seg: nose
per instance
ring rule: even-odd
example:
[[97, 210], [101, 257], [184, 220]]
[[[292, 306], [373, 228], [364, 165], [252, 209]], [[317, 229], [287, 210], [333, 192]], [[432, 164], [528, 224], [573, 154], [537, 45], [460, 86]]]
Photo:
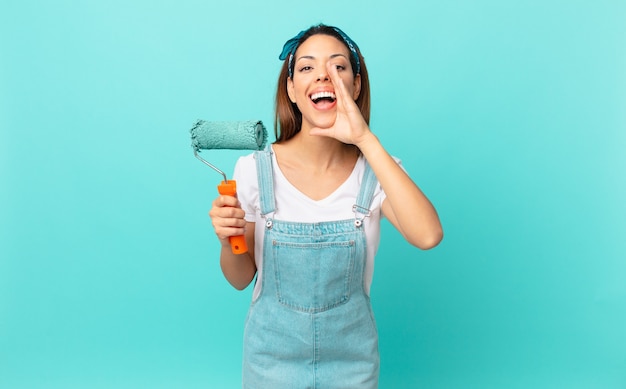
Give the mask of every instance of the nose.
[[328, 73], [325, 68], [319, 73], [321, 74], [318, 74], [317, 81], [327, 81], [329, 80], [329, 76]]

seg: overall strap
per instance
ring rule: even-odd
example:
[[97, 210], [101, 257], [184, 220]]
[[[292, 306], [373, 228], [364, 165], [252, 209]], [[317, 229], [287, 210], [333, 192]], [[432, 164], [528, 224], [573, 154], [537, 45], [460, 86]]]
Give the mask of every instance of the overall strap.
[[[374, 192], [378, 182], [376, 177], [367, 160], [365, 160], [365, 170], [361, 184], [361, 188], [357, 198], [356, 203], [353, 207], [353, 211], [355, 214], [355, 223], [358, 228], [361, 225], [364, 218], [370, 216], [371, 213], [370, 208]], [[364, 215], [361, 217], [358, 215]]]
[[256, 163], [257, 175], [260, 199], [260, 207], [261, 215], [264, 216], [275, 211], [274, 183], [273, 180], [272, 155], [271, 147], [269, 144], [265, 150], [255, 151], [254, 156]]

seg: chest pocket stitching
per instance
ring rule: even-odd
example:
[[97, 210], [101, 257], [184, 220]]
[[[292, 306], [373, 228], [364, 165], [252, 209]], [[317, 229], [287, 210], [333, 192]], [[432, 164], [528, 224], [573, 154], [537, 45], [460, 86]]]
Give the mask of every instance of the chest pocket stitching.
[[274, 240], [272, 244], [277, 298], [281, 304], [295, 310], [310, 313], [322, 312], [334, 308], [347, 302], [350, 298], [352, 276], [355, 264], [356, 246], [354, 240], [334, 242], [302, 243], [292, 242], [281, 242]]

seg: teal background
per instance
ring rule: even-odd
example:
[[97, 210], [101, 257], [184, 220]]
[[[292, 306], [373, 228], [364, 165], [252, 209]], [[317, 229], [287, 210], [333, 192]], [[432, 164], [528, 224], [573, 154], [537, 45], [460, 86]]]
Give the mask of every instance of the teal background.
[[[262, 119], [270, 128], [273, 121], [273, 97], [283, 42], [318, 21], [340, 26], [361, 46], [370, 72], [373, 102], [371, 126], [388, 150], [398, 158], [439, 209], [446, 239], [433, 251], [414, 250], [385, 221], [372, 294], [381, 338], [381, 388], [626, 388], [626, 155], [626, 3], [622, 1], [368, 1], [299, 3], [290, 1], [1, 1], [0, 11], [0, 388], [239, 388], [242, 328], [252, 290], [237, 292], [226, 283], [219, 269], [216, 242], [207, 214], [220, 177], [192, 157], [188, 130], [195, 119], [222, 120]], [[230, 173], [240, 152], [216, 151], [205, 156]]]

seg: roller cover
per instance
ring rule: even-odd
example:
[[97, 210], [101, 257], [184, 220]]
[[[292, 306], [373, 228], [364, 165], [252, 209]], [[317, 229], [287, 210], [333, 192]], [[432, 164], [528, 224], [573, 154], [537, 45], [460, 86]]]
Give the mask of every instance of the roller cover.
[[267, 138], [267, 132], [265, 127], [262, 122], [258, 120], [242, 121], [213, 121], [197, 120], [191, 130], [192, 147], [197, 151], [204, 149], [239, 149], [260, 150], [264, 148]]

